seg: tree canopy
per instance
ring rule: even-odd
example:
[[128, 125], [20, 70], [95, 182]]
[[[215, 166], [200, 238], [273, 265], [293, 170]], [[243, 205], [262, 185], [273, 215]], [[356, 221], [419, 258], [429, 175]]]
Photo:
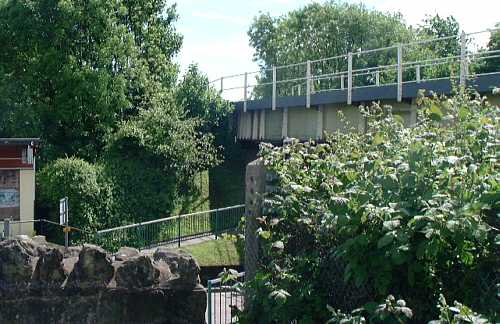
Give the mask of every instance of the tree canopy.
[[[209, 89], [207, 77], [195, 66], [190, 67], [184, 78], [179, 76], [179, 65], [173, 61], [182, 46], [182, 36], [176, 31], [177, 7], [166, 0], [115, 0], [103, 1], [7, 0], [0, 3], [0, 137], [40, 137], [43, 144], [39, 166], [46, 169], [39, 181], [39, 189], [45, 191], [40, 196], [42, 205], [54, 205], [54, 197], [70, 190], [76, 198], [78, 186], [68, 187], [63, 175], [74, 175], [76, 165], [99, 169], [99, 174], [105, 179], [96, 185], [108, 186], [113, 206], [110, 210], [120, 214], [121, 222], [163, 216], [173, 210], [177, 197], [186, 193], [191, 182], [191, 178], [218, 163], [220, 154], [211, 131], [221, 123], [232, 107], [213, 90]], [[95, 220], [95, 212], [87, 213], [86, 207], [80, 209], [88, 218], [79, 224], [93, 226], [110, 222]], [[63, 185], [57, 189], [54, 183]]]

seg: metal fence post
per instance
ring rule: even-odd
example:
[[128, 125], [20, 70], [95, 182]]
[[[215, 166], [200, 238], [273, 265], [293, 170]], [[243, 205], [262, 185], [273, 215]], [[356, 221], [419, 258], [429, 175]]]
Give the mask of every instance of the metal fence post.
[[219, 235], [218, 234], [219, 226], [218, 207], [215, 211], [215, 231], [214, 229], [215, 238], [217, 239]]
[[375, 76], [376, 82], [376, 86], [380, 86], [380, 72], [381, 71], [377, 70]]
[[342, 73], [340, 76], [340, 88], [343, 90], [345, 88], [344, 83], [344, 76]]
[[421, 79], [421, 74], [420, 65], [417, 65], [416, 68], [416, 82], [419, 83], [420, 83]]
[[402, 68], [402, 51], [403, 49], [402, 44], [399, 44], [397, 48], [397, 101], [400, 102], [402, 101]]
[[248, 74], [249, 73], [245, 72], [244, 77], [244, 96], [243, 111], [246, 112], [247, 110], [247, 100], [248, 78]]
[[207, 316], [208, 318], [208, 324], [212, 324], [212, 285], [212, 281], [210, 280], [208, 280], [207, 290], [207, 297], [208, 301], [207, 302], [208, 312]]
[[272, 89], [272, 110], [276, 110], [276, 105], [277, 87], [277, 73], [276, 66], [273, 66], [272, 69], [272, 76], [273, 80]]
[[460, 36], [461, 49], [460, 58], [460, 86], [462, 89], [465, 88], [467, 79], [468, 72], [467, 57], [466, 36], [465, 32], [462, 32]]
[[4, 219], [4, 231], [3, 229], [4, 238], [7, 239], [10, 237], [10, 219]]
[[178, 238], [178, 247], [180, 247], [181, 243], [181, 218], [179, 215], [177, 218], [177, 222], [178, 232], [177, 230]]
[[347, 99], [347, 104], [350, 105], [352, 104], [352, 89], [353, 85], [352, 66], [352, 54], [350, 51], [348, 54], [348, 80]]
[[311, 91], [311, 62], [308, 60], [306, 64], [306, 108], [310, 108], [311, 102], [311, 97], [310, 99]]

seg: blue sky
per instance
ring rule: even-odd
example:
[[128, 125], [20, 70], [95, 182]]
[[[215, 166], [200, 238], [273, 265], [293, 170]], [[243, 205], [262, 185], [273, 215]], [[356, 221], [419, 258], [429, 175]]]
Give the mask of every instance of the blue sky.
[[[233, 74], [257, 70], [257, 65], [252, 61], [253, 51], [248, 44], [247, 30], [253, 19], [260, 12], [270, 12], [273, 16], [281, 15], [312, 2], [311, 0], [178, 0], [177, 4], [179, 16], [177, 27], [184, 37], [183, 49], [177, 59], [183, 70], [192, 62], [198, 63], [200, 69], [208, 75], [210, 80], [216, 79], [223, 75]], [[360, 1], [347, 1], [357, 3], [362, 2], [369, 7], [384, 11], [401, 12], [409, 24], [417, 25], [426, 14], [432, 15], [438, 13], [443, 16], [454, 15], [458, 20], [464, 30], [468, 32], [481, 30], [492, 27], [495, 23], [500, 21], [500, 0], [476, 0], [472, 2], [463, 0], [382, 0]]]

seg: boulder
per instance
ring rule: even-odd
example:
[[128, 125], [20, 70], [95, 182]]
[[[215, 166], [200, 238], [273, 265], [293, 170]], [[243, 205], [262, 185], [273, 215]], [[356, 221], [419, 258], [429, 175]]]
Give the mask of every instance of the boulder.
[[153, 257], [155, 262], [163, 261], [168, 264], [171, 275], [169, 283], [171, 286], [184, 289], [195, 286], [200, 283], [199, 277], [200, 267], [194, 258], [189, 254], [183, 251], [179, 251], [162, 247], [160, 247], [154, 252]]
[[122, 247], [113, 255], [115, 256], [115, 260], [120, 261], [124, 261], [132, 257], [135, 257], [139, 255], [140, 253], [138, 249], [129, 247]]
[[93, 289], [106, 287], [114, 274], [114, 269], [111, 263], [111, 259], [104, 249], [93, 245], [84, 245], [78, 256], [78, 260], [75, 264], [66, 284], [67, 288]]
[[159, 270], [153, 267], [151, 260], [149, 257], [142, 255], [143, 256], [130, 257], [117, 268], [115, 276], [116, 286], [126, 288], [142, 288], [149, 287], [158, 282], [159, 274]]
[[18, 240], [17, 239], [0, 242], [0, 283], [3, 287], [27, 284], [30, 282], [33, 271], [33, 257], [38, 256], [38, 250], [31, 240]]
[[60, 287], [65, 280], [67, 276], [64, 270], [63, 265], [63, 256], [62, 252], [58, 249], [51, 249], [39, 257], [34, 271], [32, 281], [38, 286]]

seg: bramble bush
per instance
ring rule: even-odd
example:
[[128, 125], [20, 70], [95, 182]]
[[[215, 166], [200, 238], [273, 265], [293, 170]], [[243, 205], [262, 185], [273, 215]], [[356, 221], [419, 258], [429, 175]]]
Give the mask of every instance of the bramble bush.
[[[475, 93], [464, 91], [451, 98], [418, 98], [418, 123], [409, 129], [404, 127], [401, 118], [392, 114], [390, 108], [377, 105], [361, 108], [369, 126], [365, 134], [353, 130], [328, 135], [323, 144], [292, 142], [280, 148], [263, 144], [260, 151], [267, 169], [277, 175], [277, 191], [267, 194], [259, 232], [262, 244], [262, 262], [255, 279], [247, 285], [253, 293], [252, 306], [241, 322], [259, 318], [258, 323], [289, 323], [295, 319], [300, 323], [323, 323], [333, 318], [326, 305], [334, 306], [345, 297], [334, 294], [336, 282], [343, 281], [363, 288], [368, 294], [366, 302], [386, 300], [386, 296], [403, 300], [413, 312], [412, 316], [397, 321], [426, 322], [441, 316], [436, 306], [441, 294], [448, 300], [458, 300], [493, 319], [499, 314], [496, 283], [498, 279], [500, 234], [499, 230], [500, 196], [499, 147], [500, 110]], [[336, 264], [343, 264], [343, 276], [332, 278], [328, 276]], [[354, 308], [363, 306], [361, 313], [377, 304], [372, 303], [341, 310], [349, 312]], [[373, 317], [371, 322], [388, 322], [380, 317]]]

